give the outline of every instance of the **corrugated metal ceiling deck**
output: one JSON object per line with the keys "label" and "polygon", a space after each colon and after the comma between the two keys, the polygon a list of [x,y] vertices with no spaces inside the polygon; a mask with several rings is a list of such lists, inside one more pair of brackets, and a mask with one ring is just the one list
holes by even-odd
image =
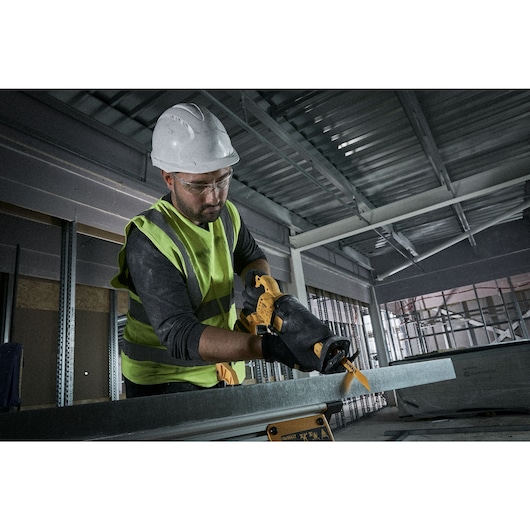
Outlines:
{"label": "corrugated metal ceiling deck", "polygon": [[[410,200],[413,208],[414,196],[443,185],[452,190],[463,179],[491,170],[505,171],[505,180],[511,180],[513,161],[521,162],[530,174],[530,90],[298,90],[49,90],[45,96],[52,96],[69,110],[96,121],[149,151],[152,129],[160,113],[177,102],[190,101],[206,105],[223,121],[242,160],[235,168],[235,178],[305,222],[304,230],[359,216],[366,219],[371,210],[403,200]],[[523,202],[528,196],[528,186],[523,182],[492,193],[446,207],[431,210],[377,229],[340,239],[341,247],[352,249],[368,258],[397,250],[412,259],[417,252],[480,226]],[[521,218],[520,212],[504,220]]]}

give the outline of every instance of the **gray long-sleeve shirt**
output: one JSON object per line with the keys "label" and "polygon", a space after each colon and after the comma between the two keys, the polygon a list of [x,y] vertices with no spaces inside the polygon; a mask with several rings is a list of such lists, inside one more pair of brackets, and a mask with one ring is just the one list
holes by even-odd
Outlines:
{"label": "gray long-sleeve shirt", "polygon": [[[140,230],[132,228],[128,236],[126,247],[126,258],[132,284],[130,289],[139,296],[150,322],[160,341],[176,359],[201,360],[198,351],[199,340],[205,326],[195,317],[183,276]],[[258,259],[266,259],[265,255],[241,219],[241,226],[234,254],[234,270],[238,275],[251,262]]]}

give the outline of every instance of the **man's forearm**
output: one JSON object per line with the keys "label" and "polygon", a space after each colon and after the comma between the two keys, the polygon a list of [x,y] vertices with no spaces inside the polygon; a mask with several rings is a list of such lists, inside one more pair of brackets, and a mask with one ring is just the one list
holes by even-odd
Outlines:
{"label": "man's forearm", "polygon": [[261,345],[262,340],[260,336],[208,326],[203,332],[200,338],[199,345],[199,354],[204,361],[211,362],[223,362],[258,359],[263,358],[262,354]]}

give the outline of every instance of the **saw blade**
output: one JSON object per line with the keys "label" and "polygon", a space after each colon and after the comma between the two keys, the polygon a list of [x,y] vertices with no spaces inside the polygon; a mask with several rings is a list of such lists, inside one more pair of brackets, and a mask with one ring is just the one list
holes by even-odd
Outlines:
{"label": "saw blade", "polygon": [[340,361],[347,371],[347,372],[343,381],[343,385],[345,390],[347,390],[351,384],[352,381],[355,377],[369,392],[371,389],[368,380],[364,374],[356,367],[353,364],[350,360],[345,357]]}

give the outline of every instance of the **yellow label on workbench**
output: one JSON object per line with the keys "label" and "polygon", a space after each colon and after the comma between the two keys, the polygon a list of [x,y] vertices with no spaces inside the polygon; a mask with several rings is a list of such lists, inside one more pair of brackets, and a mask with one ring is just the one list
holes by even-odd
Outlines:
{"label": "yellow label on workbench", "polygon": [[328,423],[324,415],[320,414],[314,416],[285,421],[272,424],[267,427],[267,431],[268,439],[272,441],[335,441]]}

